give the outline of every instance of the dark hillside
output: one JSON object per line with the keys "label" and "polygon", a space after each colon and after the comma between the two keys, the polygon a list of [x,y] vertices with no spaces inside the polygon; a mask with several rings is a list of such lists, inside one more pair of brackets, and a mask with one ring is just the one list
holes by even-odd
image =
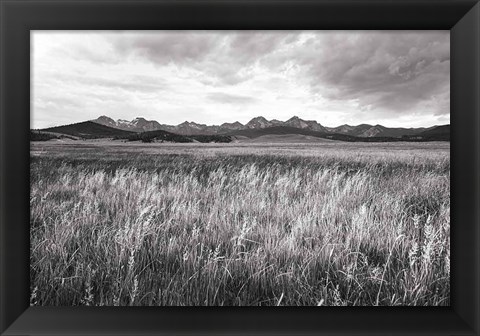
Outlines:
{"label": "dark hillside", "polygon": [[58,139],[59,137],[59,136],[54,134],[38,131],[34,130],[30,130],[30,141],[47,141],[53,139]]}
{"label": "dark hillside", "polygon": [[110,127],[93,122],[89,121],[85,121],[87,122],[82,122],[68,125],[53,127],[40,130],[41,131],[50,132],[69,135],[75,136],[87,139],[102,138],[111,138],[116,137],[127,136],[131,134],[135,134],[134,132],[122,130]]}
{"label": "dark hillside", "polygon": [[184,143],[193,142],[193,140],[185,136],[172,133],[167,131],[161,130],[156,130],[154,131],[150,131],[138,133],[129,134],[125,136],[115,137],[118,139],[125,139],[129,141],[141,141],[147,143],[156,141],[160,141],[175,142]]}
{"label": "dark hillside", "polygon": [[440,125],[442,126],[437,126],[428,130],[425,131],[419,134],[422,136],[428,136],[444,134],[449,134],[450,132],[450,125]]}
{"label": "dark hillside", "polygon": [[204,143],[215,142],[227,143],[232,141],[231,136],[221,135],[191,135],[187,136],[173,133],[167,131],[159,130],[151,131],[133,134],[121,137],[117,137],[117,139],[125,139],[129,141],[140,141],[148,143],[151,142],[170,142],[185,143],[192,142],[196,141]]}
{"label": "dark hillside", "polygon": [[442,126],[438,126],[431,128],[416,135],[408,136],[404,136],[403,139],[407,139],[413,141],[450,141],[450,125],[440,125]]}
{"label": "dark hillside", "polygon": [[232,141],[232,137],[225,135],[192,135],[188,136],[188,137],[193,139],[199,142],[206,143],[214,142],[215,143],[228,143]]}

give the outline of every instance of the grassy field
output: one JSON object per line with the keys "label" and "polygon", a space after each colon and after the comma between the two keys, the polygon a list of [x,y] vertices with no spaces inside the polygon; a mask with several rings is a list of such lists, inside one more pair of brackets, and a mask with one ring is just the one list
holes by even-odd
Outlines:
{"label": "grassy field", "polygon": [[450,143],[343,143],[331,142],[307,144],[149,144],[91,141],[31,143],[31,305],[299,305],[450,305]]}

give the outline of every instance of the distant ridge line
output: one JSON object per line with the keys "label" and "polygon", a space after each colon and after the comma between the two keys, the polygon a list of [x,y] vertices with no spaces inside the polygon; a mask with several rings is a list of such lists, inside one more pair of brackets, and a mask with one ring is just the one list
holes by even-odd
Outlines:
{"label": "distant ridge line", "polygon": [[409,128],[405,128],[401,127],[391,128],[380,125],[361,124],[356,126],[347,125],[347,124],[335,127],[326,127],[314,120],[304,120],[295,115],[286,121],[272,120],[268,120],[262,116],[256,117],[252,119],[245,125],[237,121],[230,123],[224,123],[220,125],[209,125],[201,124],[191,121],[186,121],[176,125],[161,124],[154,120],[147,120],[142,117],[138,117],[130,121],[120,119],[116,121],[108,116],[102,116],[92,121],[106,126],[135,132],[139,132],[161,130],[183,135],[226,135],[238,131],[253,129],[263,129],[280,126],[291,127],[330,134],[340,134],[367,138],[380,137],[399,138],[417,135],[423,132],[440,126],[436,125],[431,127]]}

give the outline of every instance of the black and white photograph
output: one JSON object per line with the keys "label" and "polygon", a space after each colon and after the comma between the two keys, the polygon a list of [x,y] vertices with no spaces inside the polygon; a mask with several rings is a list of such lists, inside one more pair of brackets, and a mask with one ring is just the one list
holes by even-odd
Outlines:
{"label": "black and white photograph", "polygon": [[30,306],[450,306],[450,30],[318,31],[193,31],[89,31],[31,30],[30,41]]}

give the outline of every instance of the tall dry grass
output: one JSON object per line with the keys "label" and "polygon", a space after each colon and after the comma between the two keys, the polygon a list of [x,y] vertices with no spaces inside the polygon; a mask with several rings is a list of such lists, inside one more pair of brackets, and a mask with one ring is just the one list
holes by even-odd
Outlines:
{"label": "tall dry grass", "polygon": [[31,160],[31,303],[37,305],[369,305],[450,305],[450,270],[450,166],[448,154],[431,156],[426,151],[420,156],[413,156],[406,150],[394,157],[356,151],[340,157],[336,154],[311,157],[257,155],[143,155],[134,153],[119,160],[112,152],[87,159],[76,155],[41,155]]}

